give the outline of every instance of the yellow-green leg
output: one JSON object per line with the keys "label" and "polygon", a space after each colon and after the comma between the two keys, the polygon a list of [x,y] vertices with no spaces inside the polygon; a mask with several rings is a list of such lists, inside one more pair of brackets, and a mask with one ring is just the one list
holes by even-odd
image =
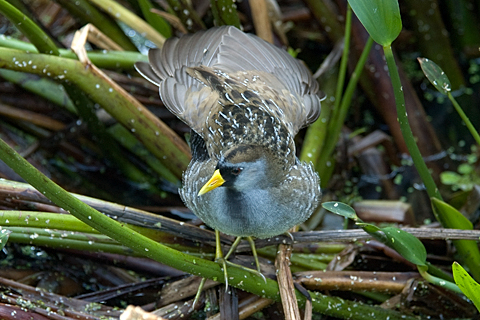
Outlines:
{"label": "yellow-green leg", "polygon": [[200,298],[204,286],[206,281],[206,278],[202,278],[202,279],[197,290],[197,292],[195,296],[194,301],[193,301],[191,309],[194,310],[196,304]]}
{"label": "yellow-green leg", "polygon": [[[220,239],[220,234],[218,230],[215,230],[216,244],[215,258],[215,262],[223,264],[222,265],[223,270],[224,274],[224,276],[226,287],[226,291],[228,287],[228,277],[226,265],[226,260],[223,256]],[[206,279],[207,278],[202,278],[202,280],[199,286],[192,305],[192,309],[195,306],[199,299],[205,283]],[[229,253],[230,255],[230,250]]]}
{"label": "yellow-green leg", "polygon": [[230,262],[227,260],[230,256],[230,255],[234,253],[238,245],[241,241],[243,237],[237,237],[224,259],[225,263],[229,264],[230,265],[238,267],[241,269],[257,275],[263,278],[266,283],[266,279],[265,277],[261,272],[259,261],[253,238],[249,236],[250,237],[245,237],[249,243],[251,247],[255,262],[257,269],[258,270],[255,270]]}
{"label": "yellow-green leg", "polygon": [[[223,257],[223,254],[221,246],[220,237],[220,232],[217,230],[215,230],[216,241],[216,245],[215,262],[223,264],[221,265],[223,269],[226,288],[227,291],[228,285],[228,277],[226,265],[226,258]],[[227,257],[229,256],[230,252],[230,250],[228,255],[227,253]]]}
{"label": "yellow-green leg", "polygon": [[252,237],[247,237],[247,241],[248,241],[251,247],[252,253],[253,254],[257,269],[258,272],[264,279],[266,283],[265,277],[261,274],[261,271],[260,266],[256,249],[254,241]]}
{"label": "yellow-green leg", "polygon": [[[246,237],[246,238],[250,245],[254,258],[257,270],[255,270],[230,262],[227,260],[235,251],[242,239],[242,237],[237,237],[225,257],[223,255],[220,239],[220,234],[218,230],[215,230],[216,241],[215,262],[222,264],[224,275],[226,290],[228,289],[228,281],[227,264],[241,269],[257,275],[263,278],[266,284],[266,278],[261,272],[260,266],[256,249],[254,241],[252,237]],[[198,289],[194,300],[193,305],[194,307],[200,296],[206,279],[204,277],[200,284]]]}

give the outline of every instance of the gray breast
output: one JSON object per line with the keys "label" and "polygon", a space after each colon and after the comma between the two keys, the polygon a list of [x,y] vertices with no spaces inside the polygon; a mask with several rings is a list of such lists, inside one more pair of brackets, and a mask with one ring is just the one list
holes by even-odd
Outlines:
{"label": "gray breast", "polygon": [[[197,196],[199,189],[208,181],[215,165],[211,160],[204,162],[192,162],[185,173],[184,186],[180,191],[180,195],[187,206],[203,221],[212,228],[233,236],[253,236],[259,238],[268,238],[285,232],[292,227],[306,220],[313,212],[319,203],[321,195],[318,176],[309,164],[299,164],[294,166],[286,180],[278,186],[265,189],[254,189],[246,193],[239,194],[224,187],[220,187],[199,197]],[[206,167],[211,169],[202,170]]]}

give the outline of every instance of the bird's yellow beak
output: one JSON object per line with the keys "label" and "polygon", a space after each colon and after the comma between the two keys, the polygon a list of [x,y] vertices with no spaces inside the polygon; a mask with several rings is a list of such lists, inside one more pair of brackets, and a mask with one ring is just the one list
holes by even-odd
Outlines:
{"label": "bird's yellow beak", "polygon": [[221,175],[219,169],[217,169],[214,173],[210,180],[202,187],[198,194],[198,196],[200,196],[215,189],[216,188],[222,185],[225,181]]}

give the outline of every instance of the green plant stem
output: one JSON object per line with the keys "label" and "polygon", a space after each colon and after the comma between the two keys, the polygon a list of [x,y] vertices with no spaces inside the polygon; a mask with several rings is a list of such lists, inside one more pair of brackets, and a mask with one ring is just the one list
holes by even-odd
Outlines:
{"label": "green plant stem", "polygon": [[327,181],[329,180],[329,176],[332,172],[327,165],[327,163],[331,158],[333,153],[344,122],[348,112],[354,92],[367,59],[373,43],[373,39],[370,37],[367,41],[361,55],[353,72],[337,111],[337,116],[331,120],[331,124],[329,126],[329,139],[326,141],[318,162],[316,166],[322,179]]}
{"label": "green plant stem", "polygon": [[125,34],[116,22],[106,14],[100,11],[86,0],[77,0],[73,1],[69,0],[56,0],[60,5],[71,13],[75,17],[83,20],[84,24],[91,23],[112,40],[126,50],[131,51],[136,51],[137,49],[130,39]]}
{"label": "green plant stem", "polygon": [[98,243],[94,241],[88,241],[66,238],[53,238],[50,236],[36,235],[24,234],[12,232],[9,237],[9,241],[13,243],[28,244],[28,245],[43,246],[53,248],[73,249],[97,252],[103,252],[133,256],[131,255],[140,256],[144,256],[137,253],[136,254],[128,247],[116,244],[102,243]]}
{"label": "green plant stem", "polygon": [[59,54],[58,48],[50,37],[39,27],[30,19],[26,16],[19,10],[5,0],[1,0],[0,3],[0,12],[10,20],[24,35],[28,36],[29,40],[35,45],[39,52],[57,55]]}
{"label": "green plant stem", "polygon": [[348,112],[354,92],[360,78],[363,69],[374,42],[370,36],[366,43],[361,55],[353,72],[344,94],[339,108],[338,122],[334,127],[336,131],[334,131],[334,136],[338,136],[340,134],[341,128],[344,122]]}
{"label": "green plant stem", "polygon": [[162,191],[155,187],[157,178],[143,171],[136,165],[129,161],[114,138],[108,133],[105,125],[97,116],[95,103],[90,99],[81,91],[75,86],[69,83],[65,83],[64,87],[70,98],[74,103],[80,119],[86,124],[96,144],[101,155],[108,160],[127,178],[132,181],[143,185],[145,189],[152,193],[157,194]]}
{"label": "green plant stem", "polygon": [[13,226],[14,227],[24,227],[28,226],[34,228],[53,229],[87,233],[99,233],[97,230],[91,227],[74,217],[74,216],[62,214],[46,212],[41,212],[9,210],[2,210],[0,213],[0,226],[7,227]]}
{"label": "green plant stem", "polygon": [[151,26],[145,21],[139,17],[129,10],[124,7],[119,3],[112,0],[89,0],[90,2],[99,7],[114,18],[119,20],[141,33],[148,39],[157,45],[157,47],[162,47],[165,41],[165,37],[158,32]]}
{"label": "green plant stem", "polygon": [[[35,232],[40,234],[44,230],[56,230],[67,234],[71,232],[95,235],[100,233],[99,232],[71,215],[47,212],[7,210],[0,210],[0,226],[10,230],[16,230],[13,228],[36,228],[42,231]],[[160,242],[178,250],[192,254],[198,253],[203,255],[208,253],[208,247],[198,247],[197,243],[193,242],[185,241],[166,232],[153,228],[143,227],[122,222],[123,226],[133,230],[157,242]],[[56,243],[52,242],[51,246],[54,247]],[[36,244],[34,238],[32,244]],[[94,250],[93,247],[88,250]]]}
{"label": "green plant stem", "polygon": [[121,125],[117,123],[109,127],[107,130],[118,142],[126,149],[133,153],[143,161],[156,173],[161,177],[179,187],[180,187],[181,183],[179,178],[174,175],[155,157],[147,150],[145,148],[126,128]]}
{"label": "green plant stem", "polygon": [[392,296],[389,294],[384,293],[380,292],[366,291],[352,291],[355,292],[355,293],[376,301],[382,303],[391,298]]}
{"label": "green plant stem", "polygon": [[101,244],[113,244],[118,245],[118,242],[102,234],[95,232],[95,234],[69,231],[30,227],[9,227],[6,229],[11,230],[12,234],[23,235],[27,239],[33,241],[39,237],[47,237],[58,240],[60,242],[66,239],[87,242],[91,245],[94,243]]}
{"label": "green plant stem", "polygon": [[37,77],[31,74],[4,69],[0,69],[0,76],[6,80],[19,86],[55,104],[64,108],[73,114],[77,113],[75,107],[62,86],[60,86],[55,82],[47,78]]}
{"label": "green plant stem", "polygon": [[[135,166],[122,155],[120,148],[110,135],[106,134],[104,126],[98,119],[96,115],[94,103],[76,86],[71,83],[67,82],[64,85],[65,90],[76,106],[78,112],[81,117],[88,125],[90,130],[96,139],[105,157],[110,159],[128,178],[136,182],[143,183],[149,181],[150,192],[160,192],[154,187],[153,178],[143,172]],[[24,35],[26,35],[40,52],[47,53],[57,56],[60,54],[57,48],[51,39],[31,20],[26,17],[17,9],[6,2],[0,2],[0,12],[3,12],[12,22],[16,23]],[[111,4],[115,10],[126,10],[119,5]],[[127,15],[124,11],[122,15]],[[31,60],[28,63],[33,64]]]}
{"label": "green plant stem", "polygon": [[[8,230],[10,233],[9,242],[16,243],[27,244],[37,246],[44,246],[52,248],[66,248],[90,251],[95,252],[100,252],[115,253],[132,256],[144,256],[106,236],[99,233],[94,229],[94,233],[88,233],[72,231],[47,229],[44,227],[15,227],[3,225],[2,230]],[[213,253],[198,252],[198,248],[184,246],[180,244],[173,243],[168,245],[170,248],[184,252],[188,252],[191,255],[203,258],[214,257]],[[68,216],[74,219],[81,223],[82,222],[72,216]]]}
{"label": "green plant stem", "polygon": [[432,264],[428,262],[426,262],[426,266],[427,264],[429,274],[430,274],[439,278],[443,279],[447,281],[454,282],[454,278],[449,274],[441,269]]}
{"label": "green plant stem", "polygon": [[[138,254],[145,256],[183,271],[223,282],[224,278],[219,264],[189,255],[167,247],[144,236],[107,217],[84,203],[64,190],[36,169],[16,152],[0,139],[0,159],[3,161],[25,180],[56,204],[69,212],[77,218],[102,233],[130,248]],[[380,319],[416,319],[412,317],[406,317],[397,312],[383,309],[341,299],[329,297],[314,293],[309,293],[313,296],[312,303],[313,307],[316,311],[339,318],[350,319],[369,319],[373,318]],[[264,279],[239,268],[228,266],[229,284],[258,295],[279,301],[280,297],[277,282],[270,279],[265,284]],[[306,297],[296,290],[297,299],[302,307],[305,303]]]}
{"label": "green plant stem", "polygon": [[[130,255],[134,254],[132,250],[101,234],[97,231],[71,215],[46,212],[6,210],[0,212],[0,225],[2,228],[13,232],[10,242],[27,243],[33,245],[47,246],[53,248],[64,248],[73,245],[79,250],[98,251]],[[214,255],[208,253],[208,248],[200,247],[195,243],[191,243],[177,238],[166,232],[151,228],[147,228],[134,225],[123,222],[124,226],[137,232],[155,241],[163,243],[169,247],[183,252],[187,252],[191,255],[206,258]],[[67,246],[64,240],[72,240]],[[105,243],[112,246],[104,246]]]}
{"label": "green plant stem", "polygon": [[450,91],[446,93],[448,97],[452,103],[457,112],[458,113],[465,124],[474,138],[478,146],[479,145],[480,147],[480,136],[478,132],[462,109],[453,96]]}
{"label": "green plant stem", "polygon": [[[118,69],[131,70],[134,68],[134,64],[138,61],[148,62],[148,57],[137,52],[123,51],[88,51],[87,55],[91,62],[99,68],[110,69]],[[32,53],[39,53],[35,46],[29,43],[0,35],[0,47],[15,49]],[[75,53],[70,50],[64,49],[59,49],[60,57],[78,60],[78,58]]]}
{"label": "green plant stem", "polygon": [[[102,214],[84,203],[64,190],[37,170],[4,142],[0,139],[0,158],[17,173],[28,182],[56,204],[69,212],[84,223],[96,229],[100,232],[110,237],[131,248],[138,253],[156,260],[161,261],[175,268],[194,274],[201,274],[206,277],[223,279],[223,272],[221,272],[219,265],[210,261],[202,260],[194,261],[193,257],[169,248],[146,237],[133,230],[126,228],[124,224],[119,223]],[[259,282],[263,282],[261,278],[251,277],[252,283]],[[239,276],[238,270],[232,270],[231,274]]]}
{"label": "green plant stem", "polygon": [[339,255],[337,254],[318,254],[310,253],[306,254],[298,253],[293,253],[296,255],[306,260],[317,261],[325,264],[325,266],[335,258]]}
{"label": "green plant stem", "polygon": [[340,64],[339,73],[335,94],[334,108],[333,111],[332,120],[329,126],[329,129],[332,130],[332,126],[335,126],[338,121],[339,117],[339,109],[342,99],[342,97],[348,64],[348,59],[350,50],[351,34],[352,12],[350,5],[348,5],[346,13],[344,45]]}
{"label": "green plant stem", "polygon": [[[329,261],[326,263],[319,261],[318,256],[320,255],[316,255],[310,254],[311,255],[293,253],[290,258],[290,261],[292,265],[301,267],[307,270],[325,270]],[[257,250],[258,254],[262,256],[271,258],[275,259],[278,250],[274,247],[266,247]],[[333,259],[333,254],[332,257]]]}
{"label": "green plant stem", "polygon": [[434,276],[430,274],[427,272],[428,268],[427,266],[417,266],[417,268],[422,277],[429,282],[447,289],[460,294],[464,294],[463,293],[458,286],[451,282]]}
{"label": "green plant stem", "polygon": [[[328,124],[333,109],[334,101],[327,98],[322,101],[321,106],[321,112],[319,118],[307,128],[301,151],[300,158],[301,161],[312,162],[314,165],[317,164],[326,140]],[[334,67],[333,70],[329,71],[322,79],[323,87],[322,85],[322,90],[327,97],[333,96],[338,73]]]}
{"label": "green plant stem", "polygon": [[93,100],[101,106],[120,123],[131,131],[145,146],[151,152],[177,177],[181,177],[184,170],[188,164],[190,159],[189,149],[185,142],[181,139],[167,126],[130,96],[121,91],[113,90],[111,83],[98,75],[78,61],[49,55],[26,53],[12,49],[0,48],[0,67],[12,70],[32,73],[75,84]]}
{"label": "green plant stem", "polygon": [[390,45],[383,47],[387,64],[389,71],[394,93],[397,111],[398,122],[407,147],[409,151],[414,164],[426,188],[428,195],[438,199],[442,199],[441,195],[422,157],[414,137],[409,123],[405,106],[405,100],[402,87],[401,82],[392,49]]}
{"label": "green plant stem", "polygon": [[296,252],[300,252],[309,254],[310,253],[319,254],[332,255],[336,255],[346,248],[348,245],[345,243],[339,243],[321,242],[317,242],[313,248],[311,245],[305,244],[307,245],[300,245],[294,246],[295,253]]}

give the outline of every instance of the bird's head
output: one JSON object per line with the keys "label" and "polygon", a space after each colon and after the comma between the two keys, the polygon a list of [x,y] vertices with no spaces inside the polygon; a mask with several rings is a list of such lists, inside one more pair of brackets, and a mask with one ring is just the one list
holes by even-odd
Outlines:
{"label": "bird's head", "polygon": [[279,166],[276,158],[265,147],[254,145],[239,145],[231,148],[222,155],[211,178],[201,189],[198,194],[200,196],[215,189],[220,186],[230,188],[240,192],[255,189],[264,189],[283,181],[284,177],[283,173],[284,169]]}

